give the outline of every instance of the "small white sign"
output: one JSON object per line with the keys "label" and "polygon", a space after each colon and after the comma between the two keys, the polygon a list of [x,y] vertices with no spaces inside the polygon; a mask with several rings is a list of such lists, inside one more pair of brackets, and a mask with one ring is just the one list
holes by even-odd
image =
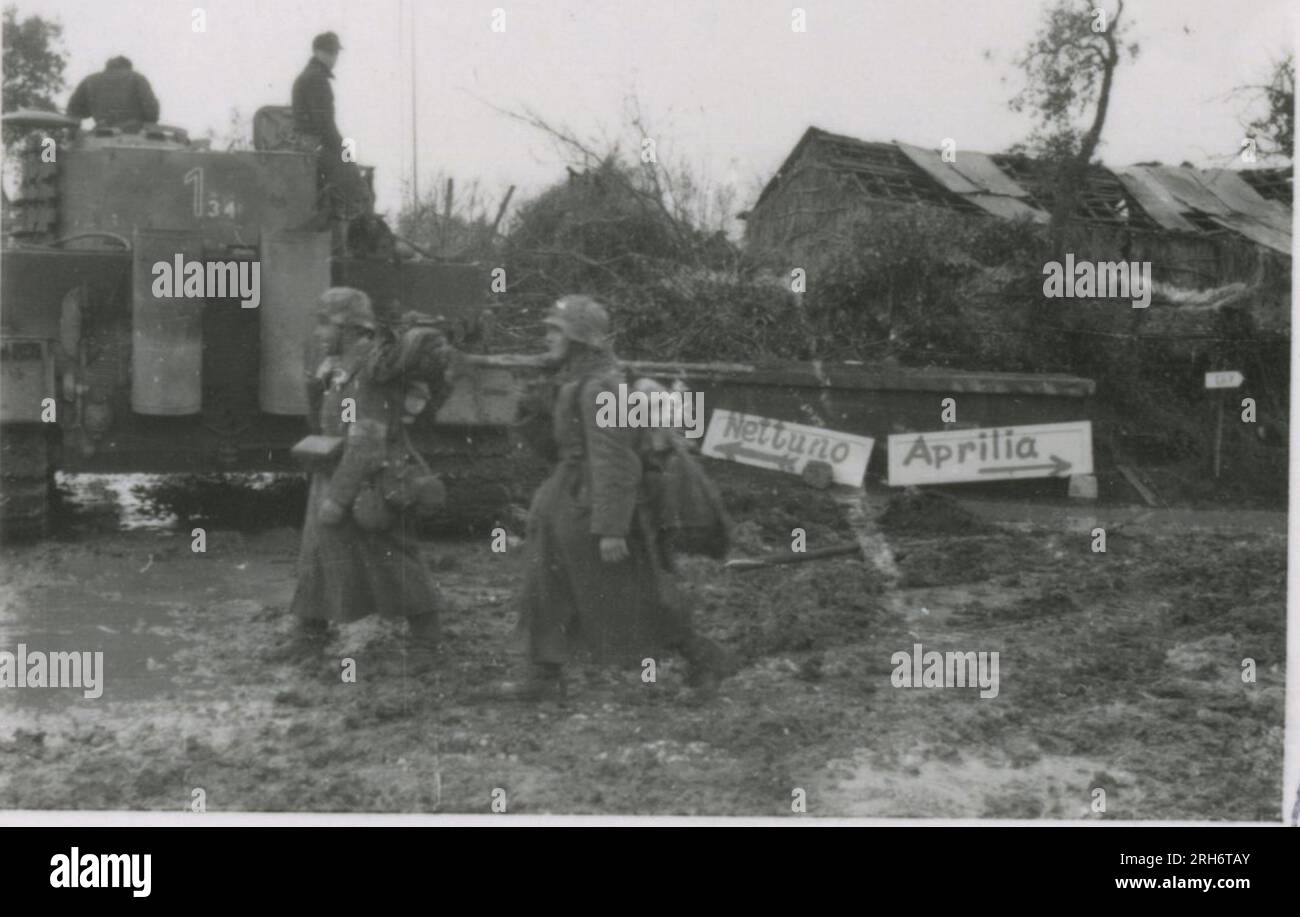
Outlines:
{"label": "small white sign", "polygon": [[900,486],[1091,474],[1093,469],[1090,421],[1072,423],[943,431],[890,435],[888,442],[889,486]]}
{"label": "small white sign", "polygon": [[872,438],[725,410],[715,410],[712,415],[701,450],[702,455],[800,475],[811,460],[823,462],[829,465],[834,483],[861,486],[874,443]]}
{"label": "small white sign", "polygon": [[1244,375],[1238,371],[1219,371],[1205,374],[1205,389],[1228,389],[1240,387],[1244,382]]}

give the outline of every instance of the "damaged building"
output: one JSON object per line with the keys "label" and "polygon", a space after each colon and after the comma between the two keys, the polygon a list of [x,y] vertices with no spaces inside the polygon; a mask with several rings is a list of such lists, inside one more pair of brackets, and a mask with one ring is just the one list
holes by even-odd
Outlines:
{"label": "damaged building", "polygon": [[[1290,310],[1278,299],[1289,291],[1292,189],[1291,168],[1232,170],[1144,163],[1115,170],[1093,163],[1075,199],[1074,219],[1105,252],[1121,251],[1125,260],[1152,261],[1158,301],[1195,307],[1240,303],[1246,291],[1253,291],[1261,323],[1279,331]],[[901,142],[870,142],[809,127],[744,217],[747,250],[762,260],[798,258],[816,252],[843,232],[845,224],[888,208],[911,205],[938,208],[969,215],[1048,224],[1053,202],[1050,173],[1041,161],[1019,154],[992,154],[962,150],[951,156]],[[1100,253],[1076,252],[1081,257],[1101,257]]]}

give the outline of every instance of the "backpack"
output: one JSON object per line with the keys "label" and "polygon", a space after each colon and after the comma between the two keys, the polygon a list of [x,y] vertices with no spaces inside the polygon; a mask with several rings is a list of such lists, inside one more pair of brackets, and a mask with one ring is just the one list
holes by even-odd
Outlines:
{"label": "backpack", "polygon": [[[636,451],[642,463],[642,479],[652,523],[666,543],[664,547],[671,552],[702,555],[720,559],[729,552],[731,523],[719,490],[681,438],[670,430],[668,436],[652,437],[650,428],[639,428]],[[572,406],[574,415],[581,418],[579,401],[582,389],[588,380],[583,377],[573,389]],[[629,376],[628,388],[635,388]]]}
{"label": "backpack", "polygon": [[651,510],[661,531],[667,535],[670,549],[682,553],[703,555],[720,559],[729,552],[731,522],[716,484],[708,477],[700,463],[677,435],[670,438],[672,446],[661,471],[646,473],[645,478],[650,497]]}

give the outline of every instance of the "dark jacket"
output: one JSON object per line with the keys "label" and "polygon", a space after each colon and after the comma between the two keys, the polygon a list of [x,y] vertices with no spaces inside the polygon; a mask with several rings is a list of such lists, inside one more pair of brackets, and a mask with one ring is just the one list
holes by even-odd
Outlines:
{"label": "dark jacket", "polygon": [[[645,502],[637,430],[597,424],[598,393],[615,390],[627,377],[612,354],[594,354],[563,369],[555,382],[551,404],[551,452],[558,460],[551,475],[534,495],[527,525],[525,577],[518,631],[534,662],[564,662],[574,653],[606,661],[635,662],[690,638],[689,615],[661,561]],[[605,563],[598,548],[601,537],[626,537],[629,557],[620,563]]]}
{"label": "dark jacket", "polygon": [[[451,391],[446,379],[447,358],[431,335],[422,336],[409,347],[381,329],[374,342],[360,342],[350,353],[328,360],[307,379],[309,402],[315,418],[314,428],[327,435],[346,437],[343,459],[333,471],[312,474],[299,560],[298,583],[292,602],[291,613],[304,618],[350,621],[372,614],[395,618],[437,614],[443,602],[422,557],[416,535],[416,513],[396,512],[391,525],[381,531],[363,530],[351,513],[352,504],[383,461],[401,462],[410,445],[401,432],[404,393],[409,382],[425,380],[434,394],[428,409],[435,412]],[[321,507],[327,498],[350,511],[338,525],[320,521]],[[343,423],[344,398],[353,398],[355,421]]]}
{"label": "dark jacket", "polygon": [[159,104],[147,79],[129,67],[114,67],[86,77],[77,87],[68,103],[67,114],[75,119],[94,118],[97,127],[112,127],[144,123],[157,123],[160,114]]}
{"label": "dark jacket", "polygon": [[313,56],[293,84],[292,95],[292,105],[295,129],[300,134],[317,138],[331,152],[342,147],[342,137],[335,123],[334,95],[329,81],[333,78],[332,70]]}

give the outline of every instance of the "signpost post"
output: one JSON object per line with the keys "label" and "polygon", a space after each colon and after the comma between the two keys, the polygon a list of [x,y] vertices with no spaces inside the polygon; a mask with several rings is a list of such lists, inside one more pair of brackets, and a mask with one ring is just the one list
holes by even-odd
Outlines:
{"label": "signpost post", "polygon": [[810,462],[828,466],[833,483],[861,487],[874,442],[872,438],[720,409],[712,413],[701,451],[706,456],[801,475]]}
{"label": "signpost post", "polygon": [[[1239,388],[1244,382],[1244,375],[1238,371],[1217,371],[1205,373],[1205,386],[1207,390],[1222,390]],[[1214,443],[1214,459],[1213,472],[1216,479],[1220,478],[1221,464],[1221,451],[1224,395],[1216,395],[1216,417]]]}
{"label": "signpost post", "polygon": [[1093,470],[1091,424],[1087,420],[1070,423],[942,431],[890,435],[888,442],[889,486],[902,486],[1046,477],[1059,477],[1091,474]]}

